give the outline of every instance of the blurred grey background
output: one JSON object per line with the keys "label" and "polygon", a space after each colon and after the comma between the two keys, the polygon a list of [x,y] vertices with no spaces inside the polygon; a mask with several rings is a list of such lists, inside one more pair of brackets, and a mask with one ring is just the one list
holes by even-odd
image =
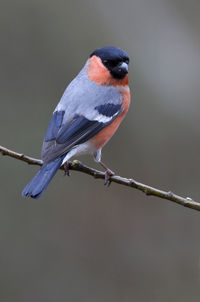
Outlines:
{"label": "blurred grey background", "polygon": [[[0,0],[0,98],[1,102],[0,119],[0,144],[39,159],[42,142],[50,117],[66,86],[76,75],[84,64],[89,54],[96,48],[108,45],[114,45],[125,49],[130,56],[130,85],[132,93],[132,104],[127,117],[109,144],[104,148],[103,159],[117,174],[134,178],[147,184],[185,196],[189,196],[200,201],[200,132],[199,128],[200,114],[200,0],[122,0],[49,1],[45,0],[26,1]],[[0,302],[52,302],[57,301],[108,302],[135,301],[139,302],[200,301],[200,213],[154,197],[147,197],[138,191],[114,184],[108,189],[103,186],[103,182],[73,171],[71,178],[63,177],[63,173],[59,171],[43,197],[38,201],[21,198],[21,190],[36,172],[38,168],[7,157],[1,157],[0,182]],[[97,167],[90,157],[80,158],[85,163]]]}

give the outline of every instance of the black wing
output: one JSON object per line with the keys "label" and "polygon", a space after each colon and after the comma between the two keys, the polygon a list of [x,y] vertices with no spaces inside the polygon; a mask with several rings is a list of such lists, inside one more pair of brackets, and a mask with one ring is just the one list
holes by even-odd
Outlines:
{"label": "black wing", "polygon": [[76,145],[81,144],[85,142],[93,137],[107,126],[122,112],[121,105],[117,105],[109,103],[107,104],[98,106],[95,108],[97,112],[97,117],[106,117],[105,122],[101,122],[101,119],[97,120],[90,120],[82,115],[76,114],[67,123],[63,124],[64,111],[56,111],[53,115],[48,127],[45,138],[43,144],[42,154],[42,158],[45,163],[51,162],[53,160],[66,153],[70,150]]}

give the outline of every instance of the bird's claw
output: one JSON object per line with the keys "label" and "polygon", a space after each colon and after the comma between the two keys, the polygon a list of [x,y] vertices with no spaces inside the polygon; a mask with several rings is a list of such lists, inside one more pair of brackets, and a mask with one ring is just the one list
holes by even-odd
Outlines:
{"label": "bird's claw", "polygon": [[105,172],[105,178],[104,185],[108,187],[110,186],[111,182],[111,176],[114,176],[116,174],[114,172],[109,169],[108,168]]}
{"label": "bird's claw", "polygon": [[64,176],[67,176],[65,175],[70,176],[71,176],[71,174],[69,170],[70,168],[71,163],[72,162],[69,161],[65,162],[63,166],[64,168]]}

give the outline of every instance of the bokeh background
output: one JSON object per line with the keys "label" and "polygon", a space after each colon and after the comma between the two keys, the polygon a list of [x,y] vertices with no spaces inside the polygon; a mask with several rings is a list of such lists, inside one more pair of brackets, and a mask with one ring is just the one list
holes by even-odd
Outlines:
{"label": "bokeh background", "polygon": [[[0,131],[1,145],[22,153],[39,158],[42,142],[50,117],[66,86],[76,75],[84,64],[89,54],[96,48],[108,45],[115,45],[126,50],[130,56],[130,85],[132,93],[132,104],[126,119],[112,140],[104,149],[103,159],[116,173],[185,196],[200,200],[200,36],[200,0],[92,0],[58,1],[36,0],[1,0],[0,7]],[[200,214],[167,201],[146,196],[138,191],[114,184],[108,189],[103,186],[103,182],[73,171],[71,178],[63,177],[63,173],[59,171],[43,197],[39,201],[21,198],[21,190],[36,172],[38,168],[7,157],[1,157],[0,184],[0,302],[52,302],[56,301],[109,302],[129,301],[146,302],[168,301],[195,302],[200,300]],[[92,159],[86,156],[81,158],[83,162],[96,167]]]}

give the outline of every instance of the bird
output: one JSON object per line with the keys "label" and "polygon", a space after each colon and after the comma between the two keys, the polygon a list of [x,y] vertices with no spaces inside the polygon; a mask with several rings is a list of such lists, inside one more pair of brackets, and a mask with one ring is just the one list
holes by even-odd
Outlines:
{"label": "bird", "polygon": [[110,177],[115,173],[102,162],[101,157],[102,149],[111,138],[118,128],[125,116],[129,108],[130,102],[130,94],[128,68],[129,66],[129,55],[123,50],[114,46],[107,46],[102,48],[97,49],[91,53],[84,66],[78,74],[67,87],[54,111],[49,123],[43,142],[42,149],[42,156],[43,165],[31,181],[25,187],[22,192],[22,196],[27,196],[36,199],[40,198],[46,190],[49,183],[59,168],[63,165],[65,173],[69,175],[69,161],[72,157],[84,154],[89,154],[93,155],[95,161],[101,165],[105,170],[105,185],[110,185]]}

